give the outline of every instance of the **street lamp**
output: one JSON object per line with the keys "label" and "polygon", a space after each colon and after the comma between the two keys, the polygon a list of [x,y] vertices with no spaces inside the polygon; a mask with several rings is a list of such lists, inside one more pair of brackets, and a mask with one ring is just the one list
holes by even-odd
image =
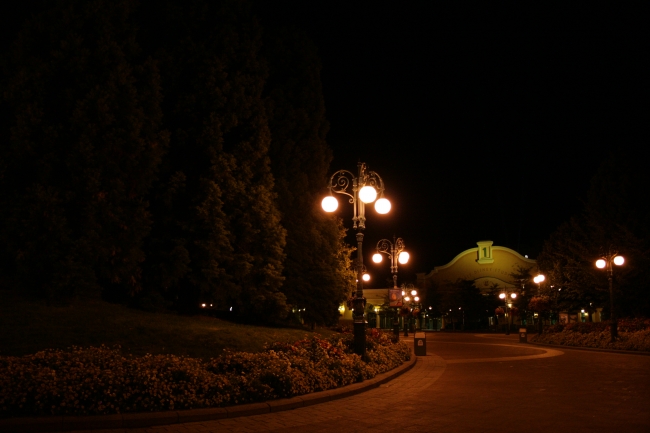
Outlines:
{"label": "street lamp", "polygon": [[499,296],[500,299],[504,300],[506,309],[506,335],[510,335],[510,328],[511,314],[509,314],[509,310],[512,305],[512,301],[517,298],[517,293],[513,292],[506,291],[500,293]]}
{"label": "street lamp", "polygon": [[[540,273],[532,279],[538,286],[538,297],[541,296],[541,283],[546,280],[544,275]],[[538,310],[538,333],[541,335],[543,332],[543,323],[542,312]]]}
{"label": "street lamp", "polygon": [[389,289],[389,306],[395,308],[393,323],[393,331],[395,340],[399,341],[399,325],[398,310],[403,305],[401,292],[397,285],[397,281],[398,263],[405,264],[408,262],[409,256],[408,252],[404,251],[404,244],[403,239],[394,237],[393,242],[387,239],[383,239],[378,242],[376,248],[376,252],[372,258],[375,263],[380,263],[382,260],[382,253],[390,256],[390,266],[394,284],[392,289]]}
{"label": "street lamp", "polygon": [[339,170],[331,176],[328,187],[330,194],[322,200],[322,207],[327,212],[334,212],[338,207],[338,202],[333,193],[349,196],[349,201],[353,206],[353,228],[357,230],[356,239],[358,244],[356,261],[357,281],[356,295],[353,301],[354,345],[355,353],[361,356],[365,355],[365,327],[366,323],[364,313],[366,303],[363,294],[363,280],[362,276],[363,266],[363,259],[362,248],[366,217],[365,216],[365,204],[375,202],[375,208],[378,213],[383,214],[387,213],[391,206],[389,201],[383,197],[384,189],[383,181],[377,173],[367,170],[365,163],[358,162],[358,175],[346,170]]}
{"label": "street lamp", "polygon": [[609,288],[610,294],[610,303],[611,333],[611,342],[615,342],[618,336],[617,327],[617,319],[614,308],[613,279],[613,268],[612,263],[618,266],[622,266],[625,261],[623,256],[618,255],[618,252],[612,252],[610,248],[607,254],[596,261],[596,267],[603,269],[605,268],[608,273]]}
{"label": "street lamp", "polygon": [[419,303],[420,299],[417,291],[412,284],[406,285],[402,284],[402,291],[401,293],[404,301],[408,306],[408,308],[405,304],[402,308],[406,308],[409,313],[404,315],[404,336],[408,338],[408,327],[410,320],[410,316],[412,312],[415,307],[419,307]]}

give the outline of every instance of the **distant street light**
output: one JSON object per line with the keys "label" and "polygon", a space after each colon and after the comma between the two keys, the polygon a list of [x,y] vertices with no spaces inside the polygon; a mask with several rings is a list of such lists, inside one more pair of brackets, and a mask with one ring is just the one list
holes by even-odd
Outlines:
{"label": "distant street light", "polygon": [[538,283],[538,295],[542,294],[541,293],[541,283],[545,281],[545,277],[543,274],[539,274],[533,278],[533,280],[537,285]]}
{"label": "distant street light", "polygon": [[402,284],[402,294],[404,302],[409,306],[404,305],[403,308],[408,310],[408,314],[404,314],[404,336],[408,338],[408,326],[410,321],[410,317],[415,310],[419,315],[420,308],[421,306],[419,302],[420,300],[418,293],[413,284]]}
{"label": "distant street light", "polygon": [[[539,274],[533,278],[533,280],[538,286],[538,296],[541,296],[541,283],[545,280],[545,276],[543,274]],[[540,310],[538,313],[538,333],[541,335],[543,332],[543,320],[542,315]]]}
{"label": "distant street light", "polygon": [[389,239],[383,239],[378,242],[376,248],[376,252],[372,258],[375,263],[381,263],[382,259],[382,254],[386,254],[390,259],[390,265],[393,281],[393,288],[389,290],[389,307],[394,307],[393,330],[395,342],[399,340],[399,308],[403,306],[401,292],[397,285],[397,281],[398,263],[405,264],[409,261],[409,254],[404,249],[405,246],[402,238],[394,238],[392,243]]}
{"label": "distant street light", "polygon": [[349,201],[353,206],[353,228],[357,230],[356,238],[358,247],[357,248],[356,268],[357,274],[357,289],[353,302],[354,342],[354,352],[362,357],[365,353],[365,346],[366,338],[365,333],[366,323],[364,310],[366,302],[363,293],[363,259],[362,248],[366,218],[365,213],[365,204],[375,202],[375,210],[382,215],[390,211],[391,206],[389,201],[383,197],[384,189],[383,181],[377,173],[367,170],[365,163],[358,162],[358,175],[346,170],[339,170],[331,176],[328,187],[331,195],[322,199],[322,208],[327,212],[334,212],[338,207],[338,202],[333,194],[343,194],[349,197]]}
{"label": "distant street light", "polygon": [[613,268],[612,263],[618,266],[622,266],[625,262],[624,257],[619,255],[616,251],[612,252],[610,248],[607,254],[596,261],[596,266],[600,269],[606,268],[608,275],[610,298],[611,342],[615,342],[618,336],[617,327],[617,317],[615,313],[614,303],[613,282]]}
{"label": "distant street light", "polygon": [[505,311],[506,317],[506,335],[510,335],[511,319],[511,315],[509,311],[512,306],[512,301],[517,298],[517,293],[506,290],[506,291],[500,293],[498,297],[504,301],[506,309]]}

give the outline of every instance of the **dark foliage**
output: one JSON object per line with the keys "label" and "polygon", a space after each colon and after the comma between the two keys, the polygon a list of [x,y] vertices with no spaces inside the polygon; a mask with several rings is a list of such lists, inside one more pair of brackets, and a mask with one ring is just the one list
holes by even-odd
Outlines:
{"label": "dark foliage", "polygon": [[310,324],[332,324],[338,317],[338,306],[354,278],[349,271],[350,248],[344,244],[344,229],[338,220],[325,217],[316,209],[332,156],[324,137],[328,129],[320,81],[320,64],[313,45],[303,35],[269,25],[264,29],[246,1],[91,1],[64,0],[44,3],[23,27],[2,66],[0,177],[0,243],[0,284],[52,300],[80,296],[99,297],[152,310],[171,308],[192,313],[202,301],[212,303],[215,311],[232,311],[232,317],[269,322],[283,320],[291,307],[305,309],[303,319]]}
{"label": "dark foliage", "polygon": [[594,178],[582,213],[561,225],[544,244],[543,251],[538,260],[539,266],[549,278],[543,287],[547,294],[558,303],[559,308],[573,310],[579,309],[604,308],[604,313],[609,314],[610,297],[607,271],[595,268],[595,260],[611,252],[618,252],[626,258],[624,266],[613,268],[613,285],[615,305],[620,316],[650,317],[650,296],[647,289],[650,283],[650,197],[647,186],[650,182],[650,177],[643,161],[622,156],[610,159],[602,165]]}
{"label": "dark foliage", "polygon": [[91,2],[71,1],[54,3],[27,23],[14,43],[3,81],[3,112],[7,113],[2,129],[0,204],[3,222],[0,235],[3,245],[2,272],[16,289],[50,299],[79,295],[96,296],[100,291],[132,295],[141,289],[141,264],[145,257],[141,246],[152,225],[146,197],[167,144],[167,135],[161,128],[160,81],[155,61],[142,54],[135,38],[136,26],[133,20],[133,4],[129,1],[108,2],[99,0]]}

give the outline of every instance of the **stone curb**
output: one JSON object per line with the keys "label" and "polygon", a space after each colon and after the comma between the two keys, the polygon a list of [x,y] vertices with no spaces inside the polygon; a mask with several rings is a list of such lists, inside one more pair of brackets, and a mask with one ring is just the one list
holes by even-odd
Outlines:
{"label": "stone curb", "polygon": [[33,433],[104,429],[137,428],[183,423],[242,417],[288,410],[313,405],[354,395],[377,387],[408,371],[415,365],[417,357],[411,352],[411,359],[400,366],[366,381],[335,389],[308,394],[285,399],[227,407],[195,409],[180,411],[118,414],[93,416],[63,416],[36,418],[18,418],[0,419],[0,431],[4,433]]}
{"label": "stone curb", "polygon": [[617,353],[629,355],[639,355],[650,356],[650,352],[646,351],[634,351],[614,349],[599,348],[595,348],[579,346],[573,346],[553,344],[533,342],[528,342],[528,344],[542,346],[546,346],[556,348],[570,349],[591,351],[600,352]]}

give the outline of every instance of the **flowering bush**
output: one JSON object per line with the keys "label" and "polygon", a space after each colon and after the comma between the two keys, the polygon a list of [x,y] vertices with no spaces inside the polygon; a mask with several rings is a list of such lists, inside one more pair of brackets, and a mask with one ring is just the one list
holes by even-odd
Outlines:
{"label": "flowering bush", "polygon": [[650,319],[633,319],[626,318],[618,320],[618,330],[625,332],[635,332],[650,329]]}
{"label": "flowering bush", "polygon": [[540,313],[544,313],[550,311],[551,307],[550,299],[546,296],[536,296],[531,298],[528,305],[528,309],[535,312]]}
{"label": "flowering bush", "polygon": [[366,361],[350,351],[354,340],[352,334],[342,334],[339,338],[325,339],[315,337],[290,344],[274,343],[260,353],[229,352],[208,361],[171,355],[148,355],[141,357],[122,355],[119,347],[73,347],[67,350],[50,350],[23,357],[0,357],[0,416],[75,415],[103,414],[215,407],[289,397],[338,387],[367,379],[398,366],[410,358],[410,349],[402,342],[394,344],[386,333],[378,332],[368,334]]}
{"label": "flowering bush", "polygon": [[548,328],[545,334],[531,336],[531,341],[542,343],[551,344],[597,348],[604,348],[621,350],[650,351],[650,319],[623,319],[618,322],[618,339],[612,344],[610,322],[575,322],[567,324],[557,324]]}

